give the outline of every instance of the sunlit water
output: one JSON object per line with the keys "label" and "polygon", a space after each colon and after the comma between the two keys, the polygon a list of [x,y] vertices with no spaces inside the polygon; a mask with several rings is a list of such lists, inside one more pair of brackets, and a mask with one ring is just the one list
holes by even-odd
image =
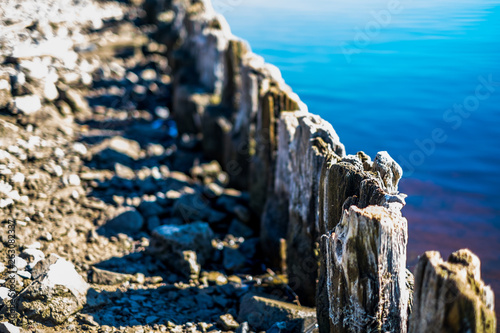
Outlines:
{"label": "sunlit water", "polygon": [[[440,250],[444,257],[456,249],[468,247],[482,258],[484,279],[491,284],[500,300],[500,1],[396,0],[303,1],[293,0],[213,0],[229,21],[234,34],[248,40],[254,51],[280,68],[287,82],[309,107],[310,112],[318,114],[332,123],[349,153],[362,150],[374,156],[377,151],[386,150],[403,166],[405,173],[399,189],[409,195],[404,213],[409,222],[409,263],[414,265],[417,255],[426,250]],[[483,83],[491,80],[498,83]]]}

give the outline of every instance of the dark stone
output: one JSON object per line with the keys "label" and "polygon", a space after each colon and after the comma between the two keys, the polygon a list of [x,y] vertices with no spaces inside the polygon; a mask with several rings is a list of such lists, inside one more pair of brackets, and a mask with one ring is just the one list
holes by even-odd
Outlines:
{"label": "dark stone", "polygon": [[144,223],[144,220],[142,216],[135,208],[129,207],[122,207],[117,210],[114,217],[107,222],[104,227],[107,232],[112,232],[131,233],[138,232],[142,227]]}
{"label": "dark stone", "polygon": [[143,217],[148,218],[154,216],[158,216],[164,213],[165,212],[164,208],[155,202],[148,201],[144,201],[139,205],[138,209],[141,213]]}
{"label": "dark stone", "polygon": [[236,219],[233,219],[229,227],[228,234],[230,234],[236,237],[240,237],[247,238],[251,237],[254,235],[254,231],[248,226]]}
{"label": "dark stone", "polygon": [[222,221],[226,218],[227,214],[217,211],[211,208],[211,203],[209,201],[198,194],[184,194],[176,201],[173,207],[173,215],[182,219],[186,222],[193,221],[205,221],[209,223],[217,223]]}
{"label": "dark stone", "polygon": [[246,258],[245,257],[238,249],[234,249],[226,247],[223,252],[223,265],[226,270],[231,271],[235,271],[244,267],[246,262]]}

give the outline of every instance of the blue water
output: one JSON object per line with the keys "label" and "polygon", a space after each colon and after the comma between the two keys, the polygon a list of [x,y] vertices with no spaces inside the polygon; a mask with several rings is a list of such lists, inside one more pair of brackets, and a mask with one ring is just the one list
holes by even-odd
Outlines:
{"label": "blue water", "polygon": [[[451,1],[445,0],[370,0],[312,0],[307,2],[296,0],[214,0],[230,23],[234,34],[248,40],[254,51],[280,68],[286,81],[309,107],[310,112],[318,114],[333,124],[349,154],[362,150],[374,157],[377,151],[386,150],[403,166],[405,173],[399,189],[409,195],[404,213],[409,222],[409,241],[408,258],[411,266],[419,254],[426,250],[440,250],[444,256],[457,249],[468,247],[482,258],[484,279],[491,284],[500,298],[500,0]],[[453,111],[455,104],[458,108],[465,103],[460,114]],[[498,83],[491,85],[481,83],[490,79]],[[477,96],[477,85],[482,85]]]}

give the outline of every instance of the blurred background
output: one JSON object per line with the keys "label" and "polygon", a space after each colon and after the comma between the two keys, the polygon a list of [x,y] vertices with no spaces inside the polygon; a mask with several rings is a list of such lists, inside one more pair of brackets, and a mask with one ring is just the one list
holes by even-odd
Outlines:
{"label": "blurred background", "polygon": [[500,294],[500,0],[432,0],[409,1],[405,0],[312,0],[307,2],[296,0],[214,0],[214,7],[226,17],[234,34],[249,41],[253,51],[280,68],[286,81],[308,106],[310,111],[331,122],[350,154],[362,150],[374,157],[378,151],[387,150],[403,168],[405,174],[399,189],[409,196],[403,212],[409,223],[408,264],[412,270],[419,254],[430,249],[440,251],[445,259],[452,252],[461,248],[469,248],[481,258],[483,278],[495,289],[498,310]]}

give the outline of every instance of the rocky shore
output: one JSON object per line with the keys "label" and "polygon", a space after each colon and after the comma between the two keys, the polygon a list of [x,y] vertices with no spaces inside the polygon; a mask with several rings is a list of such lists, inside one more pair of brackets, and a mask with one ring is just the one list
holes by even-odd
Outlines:
{"label": "rocky shore", "polygon": [[405,196],[397,191],[402,170],[386,151],[371,157],[362,152],[349,156],[331,124],[312,114],[282,78],[279,70],[251,52],[249,44],[233,35],[225,19],[214,11],[209,1],[165,0],[96,1],[88,0],[6,0],[0,9],[0,212],[3,225],[0,267],[0,332],[408,332],[496,332],[493,293],[481,280],[479,259],[467,249],[455,252],[446,262],[434,251],[423,254],[413,275],[406,267],[407,222],[401,213]]}

